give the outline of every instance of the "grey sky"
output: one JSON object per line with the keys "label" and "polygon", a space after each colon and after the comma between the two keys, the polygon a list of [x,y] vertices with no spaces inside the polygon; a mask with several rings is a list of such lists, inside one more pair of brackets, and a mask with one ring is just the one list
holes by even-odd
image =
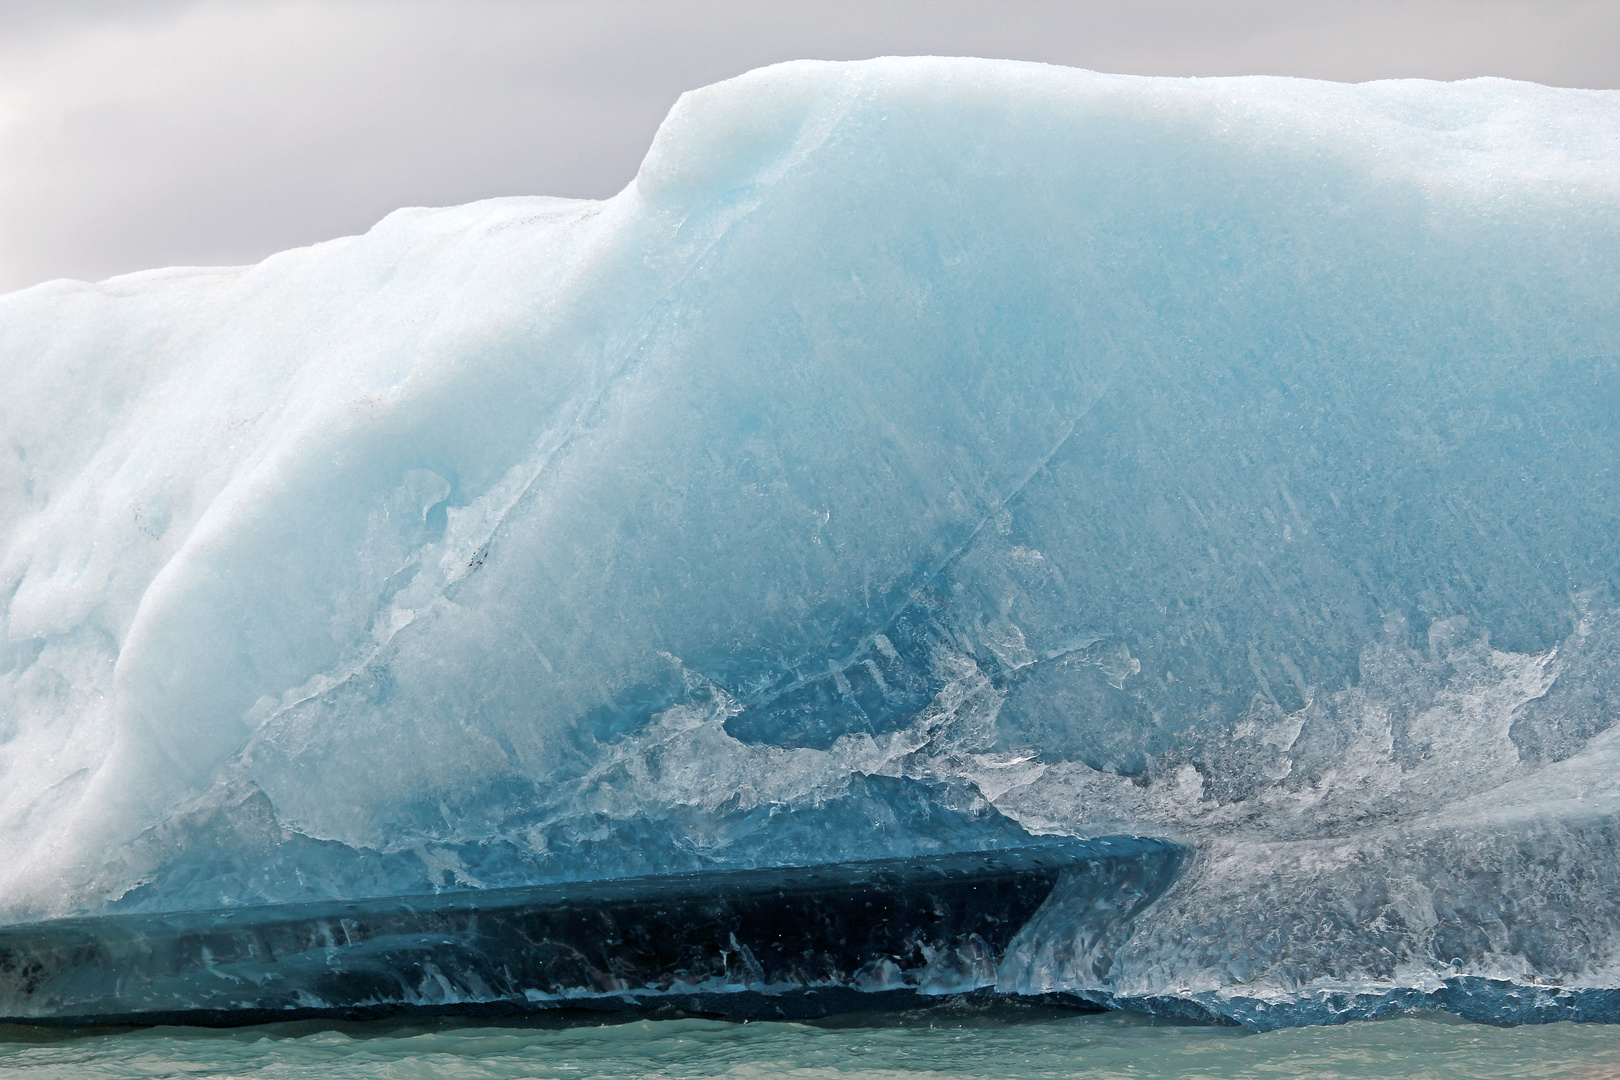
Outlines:
{"label": "grey sky", "polygon": [[151,266],[254,261],[279,249],[364,230],[397,206],[450,204],[501,194],[610,195],[629,181],[658,123],[680,92],[765,64],[800,57],[843,59],[926,53],[1018,58],[1140,74],[1195,75],[1270,73],[1348,80],[1499,75],[1563,86],[1620,87],[1620,4],[1612,0],[1016,0],[299,0],[0,0],[0,292],[57,276],[96,278]]}

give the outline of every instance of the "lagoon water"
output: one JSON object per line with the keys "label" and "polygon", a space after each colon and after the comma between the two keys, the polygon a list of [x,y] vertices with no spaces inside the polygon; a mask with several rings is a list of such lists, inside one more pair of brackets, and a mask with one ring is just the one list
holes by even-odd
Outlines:
{"label": "lagoon water", "polygon": [[283,1025],[219,1030],[168,1028],[72,1033],[30,1028],[0,1028],[0,1077],[17,1080],[184,1077],[325,1078],[446,1078],[697,1078],[945,1078],[1013,1080],[1019,1078],[1291,1077],[1423,1080],[1446,1078],[1620,1078],[1620,1029],[1607,1025],[1561,1023],[1504,1029],[1427,1015],[1254,1034],[1235,1027],[1183,1023],[1122,1013],[1084,1015],[1041,1009],[944,1005],[930,1010],[817,1023],[733,1023],[700,1019],[651,1020],[588,1026]]}

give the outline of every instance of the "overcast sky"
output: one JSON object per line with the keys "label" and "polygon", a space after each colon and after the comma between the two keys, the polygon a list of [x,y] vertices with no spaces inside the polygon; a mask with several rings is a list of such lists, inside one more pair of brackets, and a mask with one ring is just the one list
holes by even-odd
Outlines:
{"label": "overcast sky", "polygon": [[680,92],[772,62],[802,57],[850,59],[889,54],[956,54],[1034,60],[1116,72],[1171,75],[1281,74],[1354,81],[1391,77],[1464,78],[1488,74],[1591,89],[1620,87],[1620,0],[1001,0],[201,0],[0,0],[0,292],[61,275],[93,279],[152,266],[250,262],[281,249],[364,230],[399,205],[446,205],[507,193],[607,197],[629,181],[661,118]]}

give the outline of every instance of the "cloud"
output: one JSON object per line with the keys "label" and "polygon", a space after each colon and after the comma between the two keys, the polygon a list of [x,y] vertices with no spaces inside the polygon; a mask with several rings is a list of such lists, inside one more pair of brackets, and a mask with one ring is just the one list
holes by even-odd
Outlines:
{"label": "cloud", "polygon": [[10,0],[0,18],[0,291],[56,276],[97,277],[158,265],[246,262],[287,247],[363,230],[397,206],[447,204],[507,193],[605,197],[630,179],[660,120],[680,92],[777,60],[929,53],[1006,57],[1146,74],[1193,75],[1271,73],[1354,80],[1408,75],[1447,79],[1490,74],[1592,88],[1620,86],[1620,7],[1606,2],[1303,0],[1203,3],[1186,0],[1012,0],[994,5],[954,0],[598,0],[588,3],[505,0],[183,0],[135,5],[93,0]]}

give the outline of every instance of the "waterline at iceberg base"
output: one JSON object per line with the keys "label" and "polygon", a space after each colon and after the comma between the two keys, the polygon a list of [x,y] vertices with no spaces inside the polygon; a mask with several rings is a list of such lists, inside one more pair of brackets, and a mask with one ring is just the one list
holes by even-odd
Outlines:
{"label": "waterline at iceberg base", "polygon": [[1115,838],[1176,854],[1160,888],[1056,886],[985,972],[998,991],[1282,1026],[1433,1007],[1500,1022],[1620,1018],[1620,424],[1620,95],[1490,80],[1342,85],[1283,79],[1162,80],[981,60],[904,59],[773,66],[682,97],[626,191],[603,203],[528,197],[393,214],[367,234],[277,255],[252,268],[149,271],[96,284],[53,282],[0,298],[0,937],[18,958],[76,927],[170,926],[433,896],[472,908],[518,891],[901,860],[895,866]]}
{"label": "waterline at iceberg base", "polygon": [[1018,933],[1056,888],[1108,913],[1091,927],[1105,932],[1133,909],[1151,902],[1173,878],[1182,852],[1162,842],[1102,839],[983,853],[929,856],[814,867],[714,871],[511,889],[447,891],[439,895],[151,915],[106,915],[0,928],[0,1016],[35,1024],[136,1023],[234,1024],[308,1018],[366,1019],[405,1014],[472,1015],[550,1012],[681,1012],[749,1019],[798,1019],[923,1004],[995,987],[999,966],[1021,947]]}

